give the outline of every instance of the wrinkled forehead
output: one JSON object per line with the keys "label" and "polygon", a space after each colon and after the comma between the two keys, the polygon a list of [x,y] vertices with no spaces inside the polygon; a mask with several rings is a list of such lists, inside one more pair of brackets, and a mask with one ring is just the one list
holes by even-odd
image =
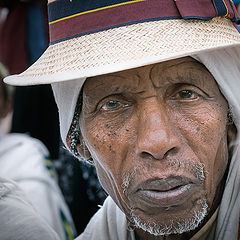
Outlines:
{"label": "wrinkled forehead", "polygon": [[203,88],[218,88],[217,84],[214,79],[214,78],[204,65],[194,59],[190,57],[186,57],[178,59],[172,60],[160,63],[153,64],[133,69],[93,77],[87,78],[84,84],[83,88],[83,92],[84,98],[81,100],[85,101],[87,99],[102,95],[104,97],[107,93],[111,94],[118,93],[126,91],[133,94],[137,94],[143,92],[149,84],[157,88],[162,89],[166,88],[171,85],[182,83],[197,85]]}

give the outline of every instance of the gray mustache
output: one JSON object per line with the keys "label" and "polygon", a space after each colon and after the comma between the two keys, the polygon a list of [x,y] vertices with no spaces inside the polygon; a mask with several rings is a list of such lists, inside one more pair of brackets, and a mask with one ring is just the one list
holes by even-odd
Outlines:
{"label": "gray mustache", "polygon": [[[200,184],[204,182],[205,178],[204,168],[203,164],[198,164],[190,162],[183,162],[176,160],[172,160],[165,164],[171,168],[174,169],[173,174],[166,178],[161,178],[155,179],[151,178],[144,183],[142,183],[143,187],[145,183],[147,186],[148,184],[157,185],[161,184],[162,186],[171,185],[183,184],[189,182],[196,182]],[[134,167],[133,170],[124,175],[122,179],[122,184],[123,192],[126,194],[131,183],[136,177],[137,176],[142,174],[142,167]],[[177,175],[176,173],[180,168],[184,168],[185,169],[189,172],[194,175],[195,179],[190,179],[186,177]],[[157,171],[153,168],[153,172]]]}

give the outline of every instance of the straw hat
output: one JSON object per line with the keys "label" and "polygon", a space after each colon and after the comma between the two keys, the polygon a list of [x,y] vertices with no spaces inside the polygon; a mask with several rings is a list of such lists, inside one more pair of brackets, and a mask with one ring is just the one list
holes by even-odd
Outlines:
{"label": "straw hat", "polygon": [[232,0],[148,0],[113,0],[97,1],[75,0],[48,0],[50,35],[50,45],[41,57],[31,67],[21,74],[9,76],[4,81],[14,85],[26,85],[43,84],[66,81],[94,76],[142,66],[185,56],[204,51],[209,51],[215,49],[240,45],[240,35],[232,23],[239,20]]}

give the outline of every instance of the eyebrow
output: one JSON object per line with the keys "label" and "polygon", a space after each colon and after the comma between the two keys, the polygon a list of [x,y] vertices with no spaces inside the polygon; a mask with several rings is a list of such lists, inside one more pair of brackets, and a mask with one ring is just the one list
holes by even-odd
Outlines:
{"label": "eyebrow", "polygon": [[[87,96],[91,97],[91,96],[96,94],[101,95],[105,95],[100,93],[103,93],[107,91],[111,96],[111,94],[115,94],[120,93],[127,90],[127,92],[132,93],[139,93],[143,91],[144,90],[137,90],[141,79],[141,75],[140,77],[138,73],[133,76],[131,76],[131,79],[127,76],[123,76],[116,74],[109,74],[104,76],[103,75],[100,83],[96,84],[93,87],[89,88],[88,86],[88,92]],[[116,81],[117,78],[124,79],[125,81],[124,83],[122,82],[119,83],[119,85],[112,86],[111,82]],[[129,81],[127,81],[125,80],[129,78]],[[130,81],[131,81],[131,84],[127,83]],[[133,83],[134,81],[134,85]]]}
{"label": "eyebrow", "polygon": [[[160,87],[163,85],[160,83],[165,82],[161,80],[164,78],[168,78],[168,82],[165,83],[173,83],[174,85],[174,82],[179,83],[179,79],[182,83],[193,84],[191,85],[197,84],[198,86],[196,87],[204,87],[205,85],[205,80],[209,80],[210,75],[214,80],[215,80],[213,76],[211,74],[205,67],[205,66],[200,63],[197,65],[189,64],[185,67],[183,72],[183,68],[179,69],[175,67],[188,63],[194,63],[195,62],[190,60],[186,61],[182,61],[178,63],[174,64],[172,64],[163,68],[156,68],[159,66],[154,66],[151,70],[151,78],[152,80],[154,74],[161,74],[161,76],[158,81],[155,82],[154,86],[156,87]],[[176,68],[176,71],[173,75],[173,71],[171,71],[171,68]],[[194,68],[194,71],[190,71],[193,70]]]}
{"label": "eyebrow", "polygon": [[[195,63],[195,61],[190,59],[186,60],[179,61],[181,60],[178,61],[180,62],[170,64],[166,67],[170,68],[175,67],[183,64],[190,63]],[[201,64],[200,62],[199,64]]]}

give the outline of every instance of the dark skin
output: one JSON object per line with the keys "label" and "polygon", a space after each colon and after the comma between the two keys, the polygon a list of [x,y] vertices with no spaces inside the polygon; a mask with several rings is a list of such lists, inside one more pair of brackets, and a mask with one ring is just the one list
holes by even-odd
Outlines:
{"label": "dark skin", "polygon": [[[218,206],[222,196],[222,190],[218,187],[224,184],[224,175],[228,162],[228,155],[227,140],[229,136],[234,137],[233,128],[227,124],[227,117],[228,105],[221,93],[214,79],[205,67],[190,57],[186,57],[156,64],[91,78],[86,81],[83,91],[83,105],[79,123],[81,131],[80,144],[78,148],[80,154],[86,158],[92,157],[96,167],[101,184],[124,213],[129,221],[131,221],[131,211],[143,221],[153,225],[173,224],[193,218],[195,212],[201,211],[203,199],[206,199],[208,215],[204,218],[203,225]],[[180,234],[171,234],[166,237],[160,236],[156,237],[138,228],[134,230],[138,239],[169,239],[173,240],[188,239],[201,228],[201,224],[189,232]]]}

